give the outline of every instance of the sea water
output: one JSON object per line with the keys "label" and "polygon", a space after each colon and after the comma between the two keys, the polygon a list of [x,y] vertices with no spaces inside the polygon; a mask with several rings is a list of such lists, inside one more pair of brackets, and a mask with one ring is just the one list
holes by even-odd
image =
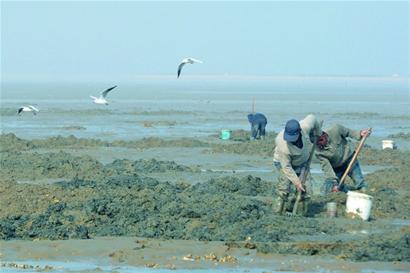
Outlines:
{"label": "sea water", "polygon": [[[378,146],[386,135],[410,131],[410,95],[408,79],[391,77],[385,78],[316,78],[298,77],[288,78],[252,77],[174,79],[165,77],[137,79],[133,82],[93,83],[2,83],[1,94],[1,133],[14,133],[20,137],[31,139],[61,135],[112,140],[122,139],[127,140],[153,136],[162,138],[203,137],[219,133],[221,129],[235,130],[239,129],[250,130],[246,115],[252,111],[252,101],[255,100],[254,110],[265,114],[268,119],[267,131],[280,131],[289,118],[301,119],[309,113],[315,114],[324,121],[324,128],[336,122],[353,129],[373,128],[373,136],[368,142]],[[96,95],[112,85],[119,86],[108,94],[109,105],[95,105],[88,95]],[[33,104],[41,110],[36,116],[26,112],[17,116],[17,110],[21,105]]]}

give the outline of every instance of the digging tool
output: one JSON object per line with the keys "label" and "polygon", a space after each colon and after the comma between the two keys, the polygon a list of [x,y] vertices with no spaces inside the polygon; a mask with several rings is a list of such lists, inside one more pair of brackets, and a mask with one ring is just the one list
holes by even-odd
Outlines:
{"label": "digging tool", "polygon": [[[302,184],[303,185],[304,185],[307,178],[309,172],[310,166],[313,156],[315,148],[315,143],[313,143],[310,155],[307,162],[300,175],[299,178]],[[301,191],[298,191],[297,194],[295,202],[293,208],[292,212],[292,216],[296,216],[298,205],[301,199],[301,195],[302,195]]]}
{"label": "digging tool", "polygon": [[253,96],[252,103],[252,114],[256,113],[255,112],[255,99]]}
{"label": "digging tool", "polygon": [[[316,138],[315,138],[312,144],[312,148],[307,162],[301,173],[299,178],[302,184],[303,185],[304,185],[308,175],[310,169],[310,165],[312,160],[315,148],[316,142]],[[301,195],[302,195],[301,191],[299,191],[298,190],[297,195],[293,208],[292,212],[292,216],[296,216],[298,205],[301,199]],[[323,124],[324,121],[322,119],[320,123],[320,128],[322,128]]]}
{"label": "digging tool", "polygon": [[[338,191],[342,185],[343,185],[344,181],[351,170],[353,165],[355,162],[360,152],[363,147],[366,140],[369,134],[363,137],[362,138],[358,146],[355,151],[353,156],[349,164],[340,180],[336,191]],[[372,128],[369,128],[368,131],[371,132]]]}

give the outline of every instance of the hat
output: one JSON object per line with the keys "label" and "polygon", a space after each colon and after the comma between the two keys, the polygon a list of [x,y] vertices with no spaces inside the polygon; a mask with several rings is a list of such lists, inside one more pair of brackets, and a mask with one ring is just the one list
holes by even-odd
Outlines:
{"label": "hat", "polygon": [[290,119],[292,120],[287,121],[285,128],[284,135],[284,140],[288,142],[295,142],[299,137],[301,129],[300,125],[298,121],[294,119]]}

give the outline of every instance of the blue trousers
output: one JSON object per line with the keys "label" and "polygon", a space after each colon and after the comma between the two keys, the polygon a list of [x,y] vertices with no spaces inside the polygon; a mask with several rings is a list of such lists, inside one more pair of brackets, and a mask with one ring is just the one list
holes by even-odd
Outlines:
{"label": "blue trousers", "polygon": [[265,136],[265,131],[266,123],[253,123],[251,126],[251,136],[254,140],[255,139],[258,137],[258,133],[259,133],[259,137]]}
{"label": "blue trousers", "polygon": [[[351,170],[348,174],[348,175],[353,181],[355,186],[351,187],[347,186],[343,184],[340,190],[344,192],[346,192],[349,190],[358,190],[364,187],[368,187],[367,183],[365,182],[360,166],[358,159],[353,165]],[[336,176],[340,179],[343,175],[347,167],[350,160],[347,160],[345,164],[340,167],[334,169]]]}

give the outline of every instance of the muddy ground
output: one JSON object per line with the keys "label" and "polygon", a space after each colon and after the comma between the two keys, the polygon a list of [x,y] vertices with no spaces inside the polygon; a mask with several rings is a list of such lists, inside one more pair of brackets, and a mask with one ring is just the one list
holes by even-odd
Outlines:
{"label": "muddy ground", "polygon": [[99,237],[92,240],[71,240],[9,241],[3,242],[3,247],[10,250],[7,259],[15,262],[2,262],[0,266],[4,272],[13,272],[17,270],[25,272],[108,272],[112,273],[127,272],[152,272],[165,273],[174,270],[178,272],[203,272],[216,272],[220,273],[237,272],[257,273],[266,272],[337,272],[341,273],[362,272],[406,272],[409,263],[403,262],[385,262],[371,261],[354,263],[345,261],[341,258],[333,259],[331,257],[318,255],[312,256],[269,254],[262,253],[253,247],[252,241],[243,243],[246,247],[234,246],[230,243],[184,240],[168,240],[131,237]]}
{"label": "muddy ground", "polygon": [[[275,179],[260,178],[257,174],[225,173],[214,176],[212,169],[204,172],[202,164],[182,164],[160,158],[147,158],[135,160],[120,157],[106,164],[89,155],[78,156],[66,150],[94,148],[126,148],[135,153],[154,148],[180,147],[186,149],[201,149],[201,153],[215,155],[259,156],[268,162],[273,152],[273,131],[265,141],[248,141],[248,133],[244,131],[233,131],[231,142],[219,140],[217,135],[206,139],[187,138],[173,139],[148,138],[135,141],[106,141],[95,139],[80,139],[72,136],[33,140],[21,139],[12,134],[0,135],[0,240],[20,239],[25,240],[50,239],[86,239],[104,236],[135,236],[148,238],[211,241],[224,241],[228,247],[243,249],[254,249],[260,253],[294,254],[313,256],[331,255],[340,259],[359,261],[401,261],[410,262],[410,229],[407,221],[410,216],[410,152],[394,150],[375,150],[367,146],[360,157],[362,165],[386,167],[365,176],[374,199],[371,221],[365,222],[358,219],[349,219],[344,215],[345,195],[341,193],[328,196],[314,195],[309,208],[309,217],[290,217],[276,215],[272,211],[272,200],[275,188]],[[338,204],[338,218],[326,218],[325,203],[335,200]],[[42,179],[48,179],[49,183],[34,183]],[[182,173],[185,179],[177,179]]]}

